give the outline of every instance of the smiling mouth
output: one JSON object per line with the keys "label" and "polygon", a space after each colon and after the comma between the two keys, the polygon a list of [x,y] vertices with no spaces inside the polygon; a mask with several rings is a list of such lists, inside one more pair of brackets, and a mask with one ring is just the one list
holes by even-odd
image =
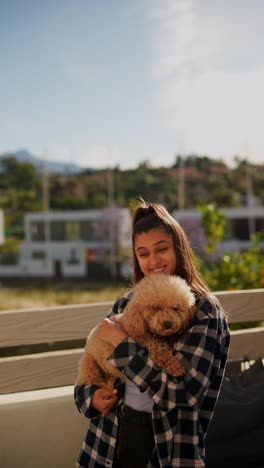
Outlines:
{"label": "smiling mouth", "polygon": [[149,271],[152,273],[161,273],[165,271],[166,267],[167,266],[163,266],[163,267],[152,269]]}

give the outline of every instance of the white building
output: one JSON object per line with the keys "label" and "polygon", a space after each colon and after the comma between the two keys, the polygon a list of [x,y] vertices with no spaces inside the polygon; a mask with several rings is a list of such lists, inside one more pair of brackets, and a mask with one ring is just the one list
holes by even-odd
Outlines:
{"label": "white building", "polygon": [[27,213],[24,219],[25,241],[21,244],[18,265],[0,265],[0,276],[46,276],[81,277],[106,273],[114,276],[121,261],[121,252],[123,256],[130,246],[131,226],[131,219],[129,210],[113,206],[100,210],[60,211],[55,211],[32,213]]}
{"label": "white building", "polygon": [[[246,206],[244,207],[220,209],[225,216],[227,221],[224,239],[219,243],[218,247],[217,254],[221,255],[227,252],[232,252],[246,250],[251,246],[250,236],[256,232],[260,232],[264,235],[264,206],[254,206],[250,207]],[[201,213],[197,210],[176,210],[172,213],[175,218],[187,232],[193,244],[197,245],[199,251],[199,236],[201,233],[201,227],[200,223]],[[261,246],[264,247],[264,242],[261,240]]]}
{"label": "white building", "polygon": [[[90,277],[115,276],[119,269],[128,277],[131,272],[130,259],[131,237],[131,217],[128,209],[113,206],[98,210],[62,211],[55,211],[32,213],[26,214],[24,220],[25,239],[21,245],[17,264],[0,264],[0,277],[51,277],[55,276],[70,277]],[[257,232],[264,232],[264,207],[260,206],[229,208],[221,210],[227,218],[225,238],[219,243],[216,257],[228,252],[247,250],[250,246],[250,234]],[[201,213],[197,210],[176,210],[172,214],[183,227],[191,241],[193,248],[200,254],[205,242],[203,231],[200,223]],[[3,217],[0,209],[0,242],[3,241]],[[261,244],[264,249],[263,240]]]}

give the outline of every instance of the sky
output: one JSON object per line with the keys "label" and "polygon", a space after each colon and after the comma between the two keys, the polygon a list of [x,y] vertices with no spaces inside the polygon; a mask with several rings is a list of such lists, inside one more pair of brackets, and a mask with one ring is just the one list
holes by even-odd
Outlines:
{"label": "sky", "polygon": [[25,149],[38,157],[95,168],[118,165],[122,168],[135,167],[141,162],[147,160],[153,165],[170,165],[174,163],[176,155],[193,153],[222,159],[231,165],[235,155],[259,163],[264,163],[264,0],[37,0],[0,0],[0,153]]}

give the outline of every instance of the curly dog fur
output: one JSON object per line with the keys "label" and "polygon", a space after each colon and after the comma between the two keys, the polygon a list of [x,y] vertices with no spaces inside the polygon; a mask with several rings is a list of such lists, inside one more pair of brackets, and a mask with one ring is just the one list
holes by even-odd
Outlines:
{"label": "curly dog fur", "polygon": [[[120,321],[127,334],[142,346],[147,348],[154,363],[160,367],[165,368],[168,373],[176,377],[184,374],[184,367],[174,355],[171,340],[175,334],[182,330],[187,329],[190,322],[195,313],[195,298],[190,288],[182,278],[163,274],[154,274],[144,278],[134,287],[132,297],[122,314],[110,317],[114,321]],[[84,353],[80,361],[77,383],[89,385],[93,384],[102,387],[113,388],[117,377],[124,381],[126,376],[108,362],[107,357],[113,352],[113,346],[99,338],[97,332],[98,327],[95,327],[88,336]]]}

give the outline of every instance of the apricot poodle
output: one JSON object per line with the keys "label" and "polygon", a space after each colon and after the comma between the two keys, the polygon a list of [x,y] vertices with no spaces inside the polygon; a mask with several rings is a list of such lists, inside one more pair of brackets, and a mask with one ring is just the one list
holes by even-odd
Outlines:
{"label": "apricot poodle", "polygon": [[[127,334],[140,345],[148,349],[150,357],[155,364],[163,368],[172,376],[180,376],[184,374],[184,368],[174,355],[172,343],[177,339],[177,333],[187,329],[196,311],[194,296],[190,288],[182,278],[158,273],[144,278],[134,287],[132,297],[121,315],[110,316],[111,320],[121,322]],[[79,371],[77,383],[88,385],[94,384],[101,387],[113,388],[116,377],[125,380],[124,374],[110,364],[107,359],[113,350],[113,346],[99,338],[96,326],[88,336],[84,352],[79,364]]]}

